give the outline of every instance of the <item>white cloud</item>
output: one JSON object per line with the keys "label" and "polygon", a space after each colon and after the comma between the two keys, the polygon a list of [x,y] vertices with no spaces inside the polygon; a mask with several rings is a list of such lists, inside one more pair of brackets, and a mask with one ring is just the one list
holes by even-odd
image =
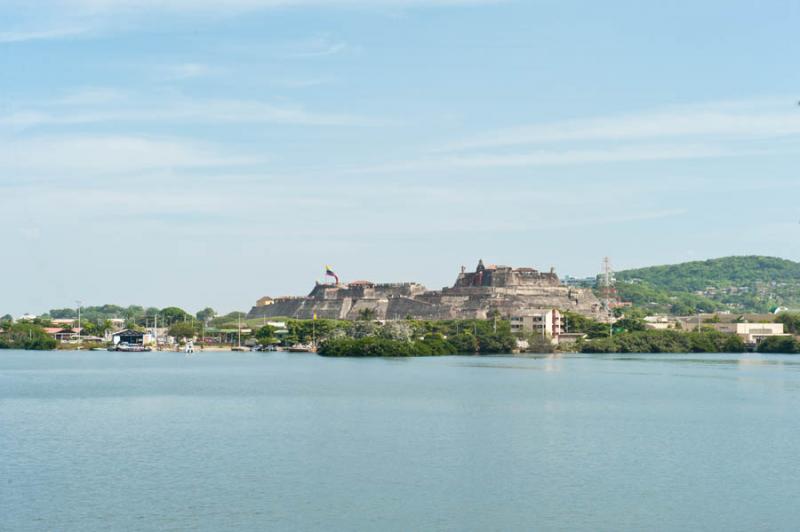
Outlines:
{"label": "white cloud", "polygon": [[497,3],[504,0],[227,0],[223,2],[216,0],[61,0],[60,4],[88,12],[99,13],[114,11],[148,10],[175,11],[246,11],[266,9],[281,8],[321,7],[325,8],[358,7],[426,7],[470,5]]}
{"label": "white cloud", "polygon": [[333,83],[333,80],[328,78],[310,78],[306,79],[296,78],[295,79],[289,78],[283,79],[272,79],[268,81],[272,86],[289,89],[302,89],[315,87]]}
{"label": "white cloud", "polygon": [[350,114],[315,112],[300,106],[279,105],[253,100],[215,99],[194,99],[172,94],[158,94],[147,99],[114,91],[104,91],[96,89],[81,92],[54,101],[55,105],[41,105],[17,109],[0,116],[0,127],[17,128],[105,123],[259,123],[312,126],[365,126],[386,125],[385,121]]}
{"label": "white cloud", "polygon": [[18,178],[27,176],[52,180],[61,177],[84,177],[89,178],[167,169],[191,169],[252,164],[260,160],[252,157],[234,156],[220,152],[212,146],[172,139],[156,139],[126,136],[72,136],[5,141],[0,146],[0,180],[13,177]]}
{"label": "white cloud", "polygon": [[345,51],[351,48],[344,42],[334,40],[326,36],[319,36],[313,38],[284,45],[282,55],[291,58],[310,58],[331,56]]}
{"label": "white cloud", "polygon": [[13,31],[0,32],[0,43],[16,43],[29,41],[57,39],[77,36],[88,32],[87,28],[70,27],[66,28],[59,28],[43,30]]}
{"label": "white cloud", "polygon": [[213,73],[214,69],[206,64],[190,62],[174,65],[166,66],[161,68],[160,71],[163,72],[165,78],[171,80],[184,80],[207,76]]}
{"label": "white cloud", "polygon": [[482,134],[444,146],[444,152],[480,148],[494,148],[518,145],[591,141],[635,141],[662,138],[694,139],[701,138],[764,138],[800,134],[800,113],[794,100],[787,97],[778,104],[775,100],[686,106],[642,113],[590,119],[581,119],[528,125],[503,129]]}
{"label": "white cloud", "polygon": [[647,144],[585,149],[543,149],[514,153],[481,153],[443,156],[349,169],[341,173],[354,175],[384,173],[445,172],[450,171],[576,165],[598,163],[611,163],[695,159],[757,154],[762,152],[751,150],[732,149],[722,145],[706,144]]}

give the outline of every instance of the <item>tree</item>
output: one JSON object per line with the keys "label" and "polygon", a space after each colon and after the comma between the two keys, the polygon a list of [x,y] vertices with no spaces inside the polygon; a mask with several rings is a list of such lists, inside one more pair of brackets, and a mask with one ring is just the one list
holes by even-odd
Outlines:
{"label": "tree", "polygon": [[0,347],[30,350],[51,350],[57,348],[57,341],[51,336],[44,331],[42,327],[31,323],[23,322],[9,325],[0,339]]}
{"label": "tree", "polygon": [[170,326],[168,331],[169,335],[177,339],[185,338],[190,339],[195,336],[195,329],[191,323],[187,322],[177,322]]}
{"label": "tree", "polygon": [[764,339],[757,345],[757,351],[761,353],[790,354],[795,354],[800,353],[800,343],[791,336],[772,336]]}
{"label": "tree", "polygon": [[782,312],[775,317],[775,322],[784,324],[784,328],[785,332],[795,334],[800,334],[800,313],[786,312]]}
{"label": "tree", "polygon": [[614,329],[620,329],[627,332],[642,331],[646,329],[645,322],[642,318],[629,317],[624,318],[619,320],[614,324]]}
{"label": "tree", "polygon": [[206,308],[196,313],[196,318],[200,321],[206,323],[212,319],[216,316],[215,310],[207,306]]}
{"label": "tree", "polygon": [[277,330],[274,326],[266,325],[256,330],[255,336],[259,343],[263,345],[269,345],[276,344],[279,342],[275,335]]}
{"label": "tree", "polygon": [[495,333],[482,334],[478,336],[479,348],[481,353],[510,353],[516,346],[516,339],[508,332],[503,332],[499,331]]}
{"label": "tree", "polygon": [[175,323],[179,321],[185,321],[191,318],[192,316],[182,309],[177,307],[169,307],[162,309],[159,313],[160,319],[166,324],[170,324]]}
{"label": "tree", "polygon": [[88,320],[83,322],[82,323],[82,332],[81,330],[82,335],[93,336],[98,334],[98,325],[93,322]]}
{"label": "tree", "polygon": [[535,333],[527,336],[528,345],[527,352],[532,353],[551,353],[555,351],[555,347],[549,338],[540,334]]}
{"label": "tree", "polygon": [[448,339],[455,349],[456,353],[472,354],[479,352],[479,343],[477,338],[469,332],[464,332],[447,337]]}
{"label": "tree", "polygon": [[48,313],[52,319],[73,319],[77,318],[77,311],[72,308],[65,308],[61,309],[51,309]]}
{"label": "tree", "polygon": [[413,327],[406,321],[387,321],[379,331],[379,335],[384,338],[395,340],[410,341],[414,335]]}
{"label": "tree", "polygon": [[364,308],[358,311],[358,321],[373,321],[376,317],[376,313],[375,309],[369,308]]}

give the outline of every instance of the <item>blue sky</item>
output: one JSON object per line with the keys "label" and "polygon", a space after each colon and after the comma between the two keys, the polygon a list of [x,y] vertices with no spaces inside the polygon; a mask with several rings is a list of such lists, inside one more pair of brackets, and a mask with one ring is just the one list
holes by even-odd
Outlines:
{"label": "blue sky", "polygon": [[41,312],[53,307],[108,303],[246,310],[260,295],[305,294],[331,263],[343,279],[416,280],[434,289],[452,283],[460,266],[486,262],[557,269],[560,274],[593,275],[607,254],[617,269],[735,254],[765,254],[800,260],[800,131],[799,4],[793,1],[617,2],[462,0],[45,0],[0,2],[0,222],[3,226],[0,313]]}

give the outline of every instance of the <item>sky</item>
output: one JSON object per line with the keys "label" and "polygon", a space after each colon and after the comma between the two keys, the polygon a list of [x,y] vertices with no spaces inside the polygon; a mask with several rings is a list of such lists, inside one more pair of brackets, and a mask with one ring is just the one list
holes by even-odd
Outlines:
{"label": "sky", "polygon": [[0,315],[106,303],[245,311],[261,296],[303,295],[330,264],[343,280],[418,281],[433,289],[452,284],[462,264],[472,269],[477,262],[533,267],[579,277],[597,274],[606,255],[616,269],[745,254],[762,254],[800,260],[800,38],[800,3],[793,0],[675,2],[533,0],[0,0],[0,287]]}

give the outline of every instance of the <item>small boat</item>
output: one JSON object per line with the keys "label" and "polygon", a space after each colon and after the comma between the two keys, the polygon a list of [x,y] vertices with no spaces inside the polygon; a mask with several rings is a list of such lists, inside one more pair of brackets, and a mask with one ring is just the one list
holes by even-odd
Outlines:
{"label": "small boat", "polygon": [[316,352],[316,349],[314,345],[310,343],[308,344],[303,344],[299,343],[291,346],[287,349],[290,352]]}
{"label": "small boat", "polygon": [[[151,347],[138,344],[119,343],[113,350],[121,352],[147,352],[151,351]],[[113,348],[108,348],[111,350]]]}

